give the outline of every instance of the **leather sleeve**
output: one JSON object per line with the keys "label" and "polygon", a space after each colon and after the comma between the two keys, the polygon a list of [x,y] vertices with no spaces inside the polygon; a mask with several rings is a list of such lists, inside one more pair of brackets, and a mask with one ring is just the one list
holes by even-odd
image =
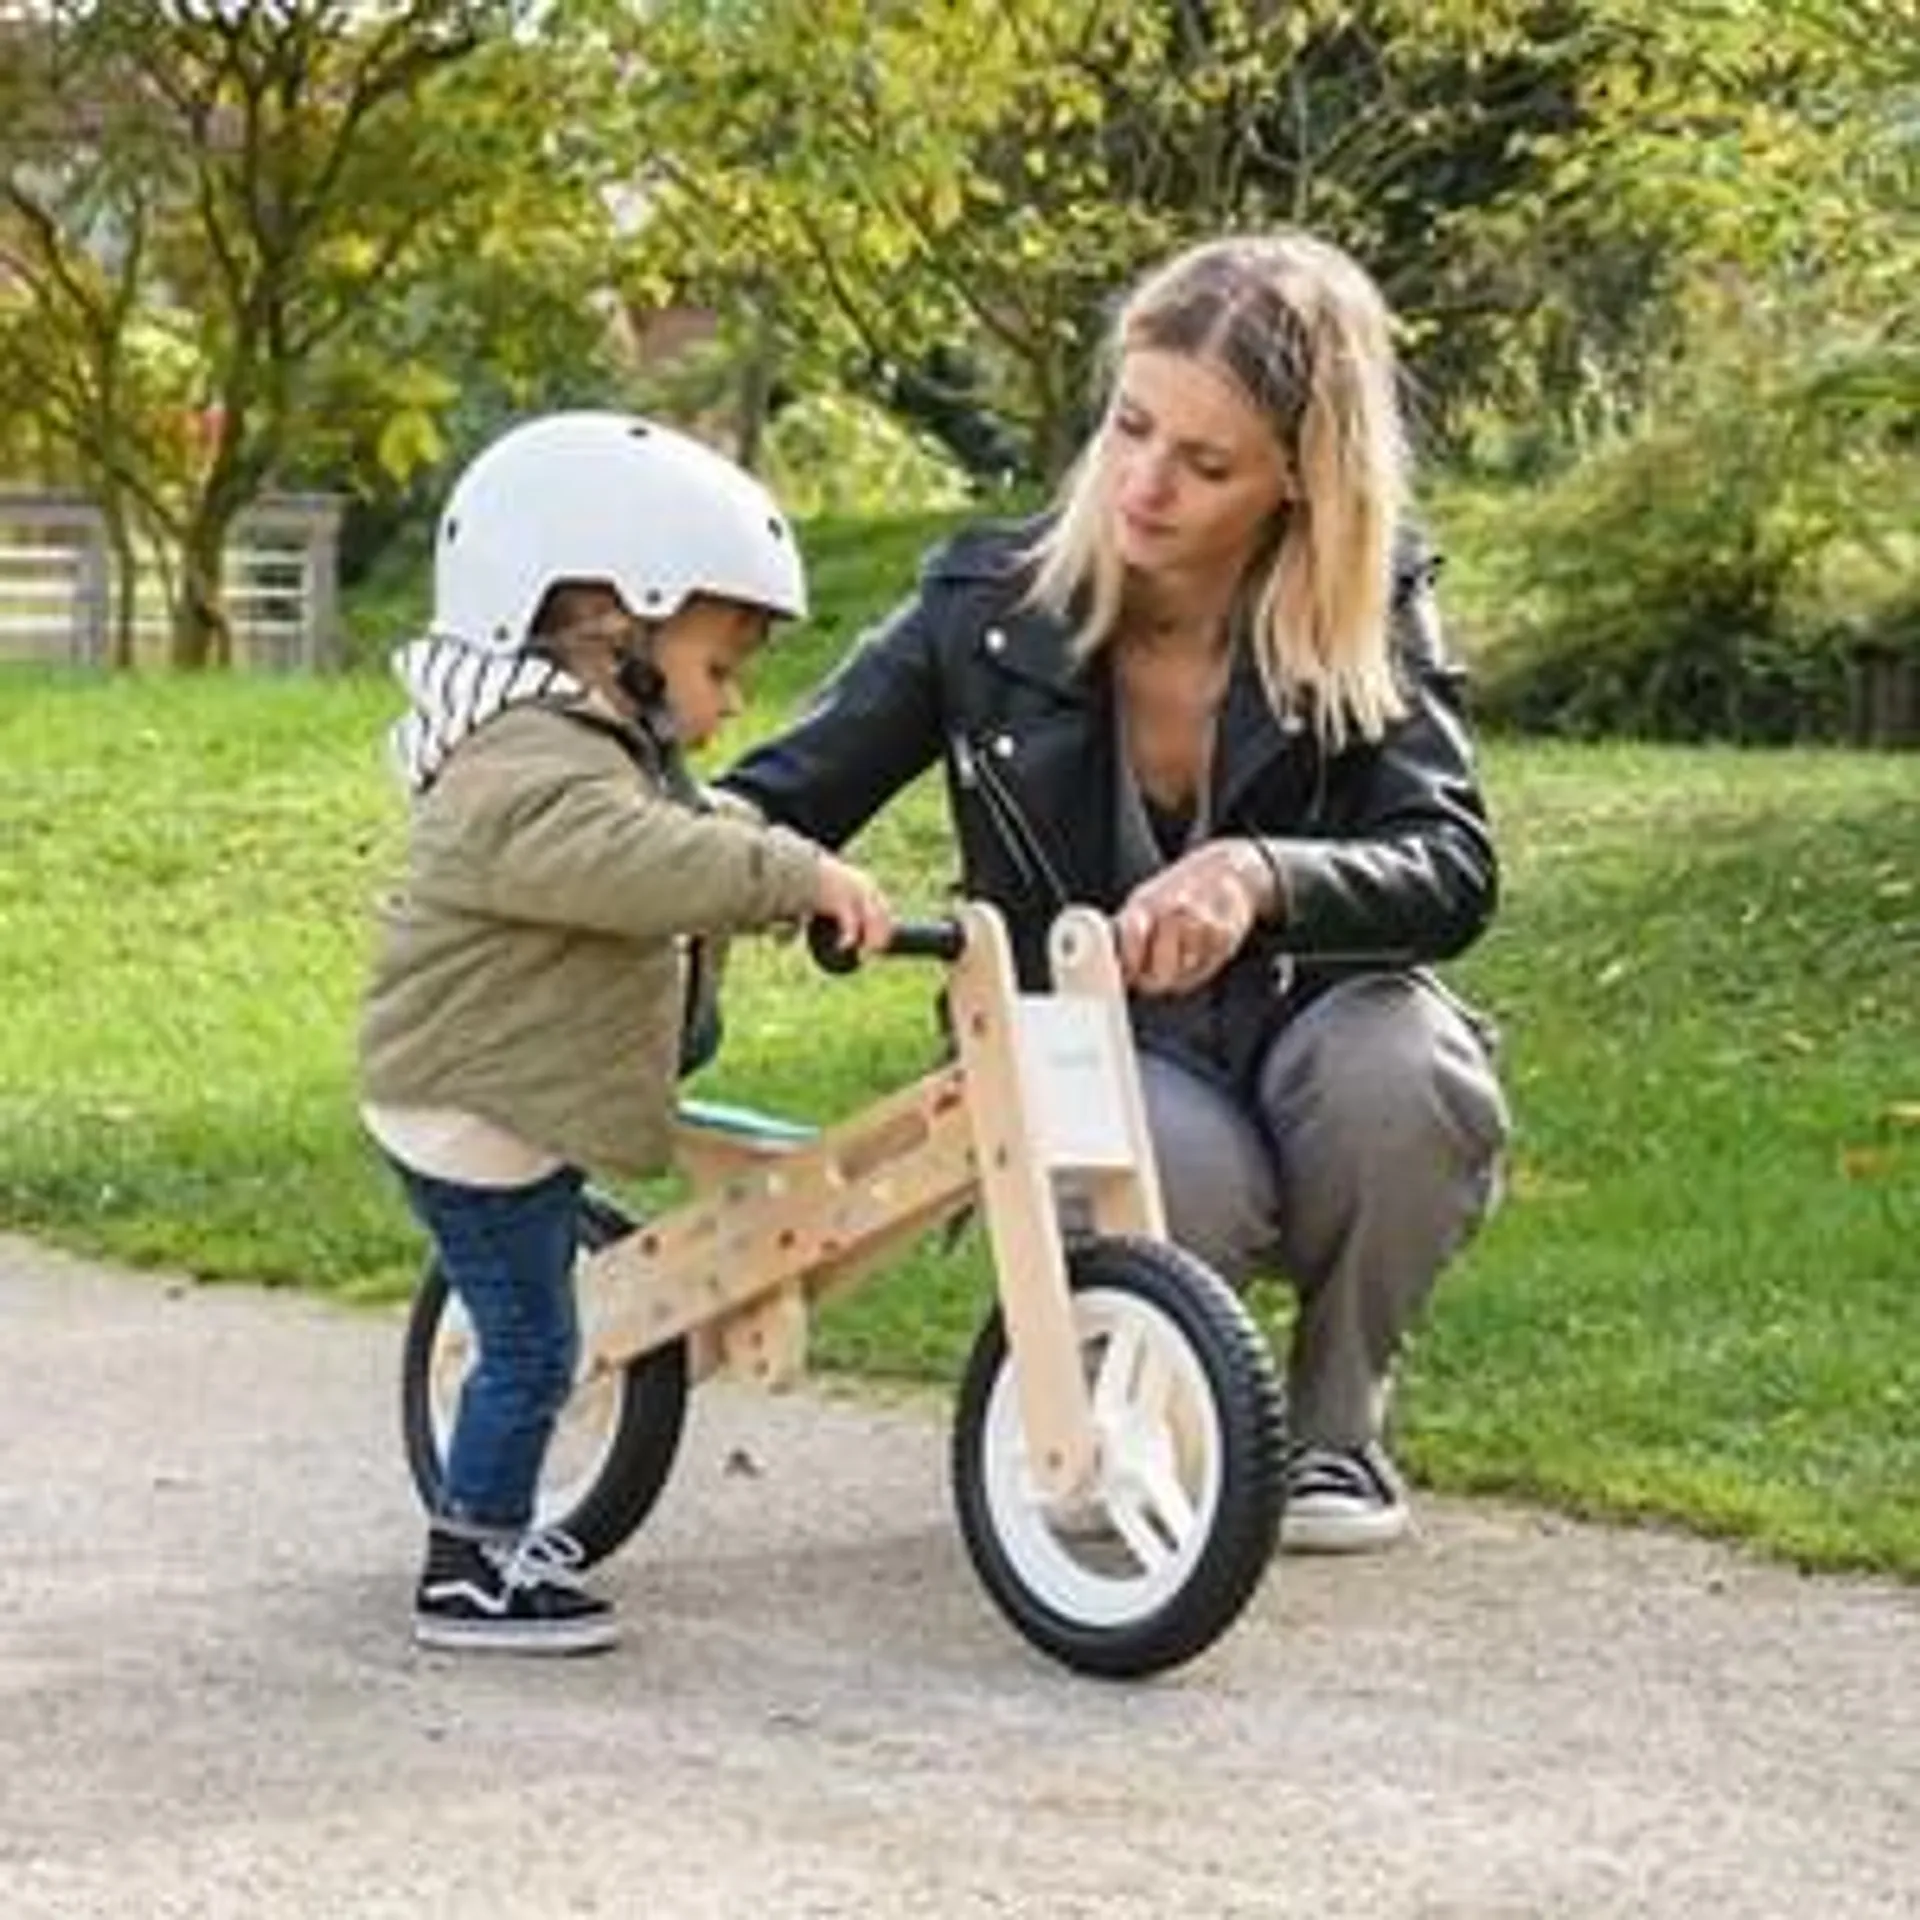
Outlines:
{"label": "leather sleeve", "polygon": [[751,804],[763,815],[833,849],[845,844],[886,802],[938,758],[943,747],[942,695],[933,621],[925,588],[864,636],[789,728],[746,753],[716,784]]}
{"label": "leather sleeve", "polygon": [[1280,937],[1285,948],[1306,960],[1318,955],[1408,963],[1443,959],[1468,947],[1490,920],[1498,897],[1498,865],[1470,738],[1458,705],[1462,676],[1447,658],[1427,568],[1396,605],[1394,642],[1409,710],[1378,742],[1352,744],[1329,765],[1320,836],[1277,836],[1266,843],[1280,871],[1286,904]]}

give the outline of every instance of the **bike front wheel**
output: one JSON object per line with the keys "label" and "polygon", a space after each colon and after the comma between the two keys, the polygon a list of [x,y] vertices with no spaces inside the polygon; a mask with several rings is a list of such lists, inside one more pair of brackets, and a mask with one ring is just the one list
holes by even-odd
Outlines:
{"label": "bike front wheel", "polygon": [[1091,1399],[1098,1457],[1092,1481],[1069,1500],[1048,1500],[1030,1470],[1009,1348],[998,1312],[983,1327],[962,1380],[950,1465],[960,1526],[973,1566],[999,1609],[1034,1646],[1076,1670],[1103,1677],[1136,1678],[1179,1665],[1209,1647],[1237,1618],[1259,1585],[1275,1548],[1284,1487],[1282,1398],[1267,1345],[1244,1306],[1210,1268],[1176,1248],[1146,1240],[1108,1236],[1076,1244],[1067,1253],[1072,1313]]}

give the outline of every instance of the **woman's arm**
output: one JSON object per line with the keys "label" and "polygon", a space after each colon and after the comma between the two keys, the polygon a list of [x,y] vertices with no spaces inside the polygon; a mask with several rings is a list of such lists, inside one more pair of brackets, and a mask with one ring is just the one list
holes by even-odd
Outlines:
{"label": "woman's arm", "polygon": [[716,782],[722,790],[750,803],[765,818],[784,824],[825,846],[839,848],[900,789],[928,767],[943,750],[943,711],[933,625],[924,589],[859,641],[854,651],[817,692],[802,715],[784,731],[749,751]]}
{"label": "woman's arm", "polygon": [[1274,915],[1287,949],[1298,954],[1422,961],[1442,959],[1467,947],[1489,922],[1498,898],[1498,864],[1478,781],[1473,746],[1459,708],[1460,675],[1446,659],[1434,598],[1423,576],[1396,610],[1394,642],[1409,708],[1378,743],[1351,746],[1329,765],[1320,834],[1277,834],[1261,842],[1279,880]]}

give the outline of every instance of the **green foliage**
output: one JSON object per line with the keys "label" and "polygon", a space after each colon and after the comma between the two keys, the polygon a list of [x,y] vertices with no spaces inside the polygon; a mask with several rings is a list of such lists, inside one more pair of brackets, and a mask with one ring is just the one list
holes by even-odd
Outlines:
{"label": "green foliage", "polygon": [[1796,365],[1773,338],[1746,331],[1725,334],[1712,361],[1699,351],[1671,377],[1672,408],[1652,407],[1635,430],[1571,471],[1513,516],[1504,569],[1510,592],[1502,639],[1482,658],[1482,713],[1511,725],[1590,737],[1619,734],[1751,742],[1838,737],[1847,725],[1855,649],[1865,640],[1899,631],[1901,606],[1920,581],[1910,504],[1919,475],[1902,435],[1900,407],[1854,353]]}
{"label": "green foliage", "polygon": [[843,393],[822,392],[780,410],[767,432],[762,474],[791,513],[808,517],[827,515],[868,518],[957,510],[971,499],[966,477],[947,455],[872,403]]}
{"label": "green foliage", "polygon": [[1540,146],[1551,165],[1549,191],[1515,213],[1514,251],[1525,256],[1564,218],[1594,236],[1601,258],[1644,252],[1651,265],[1639,301],[1649,319],[1630,356],[1600,373],[1593,453],[1514,523],[1503,641],[1487,662],[1486,710],[1520,724],[1588,735],[1615,732],[1754,740],[1836,736],[1847,723],[1862,642],[1906,648],[1904,609],[1920,596],[1920,525],[1913,514],[1920,358],[1920,43],[1903,0],[1808,0],[1765,10],[1735,2],[1678,10],[1629,0],[1595,4],[1577,128]]}
{"label": "green foliage", "polygon": [[1604,0],[1593,10],[1606,54],[1589,71],[1587,137],[1562,150],[1561,184],[1591,192],[1622,230],[1652,221],[1693,261],[1716,270],[1738,269],[1752,284],[1817,285],[1831,312],[1876,319],[1897,308],[1913,318],[1920,237],[1910,216],[1920,197],[1920,46],[1908,0],[1801,0],[1765,8],[1733,0],[1675,10],[1648,0]]}
{"label": "green foliage", "polygon": [[1822,351],[1835,333],[1909,371],[1920,308],[1920,44],[1909,0],[1797,0],[1778,6],[1731,0],[1678,8],[1653,0],[1579,0],[1568,112],[1560,123],[1521,136],[1537,167],[1465,236],[1495,250],[1491,278],[1530,291],[1502,378],[1490,388],[1506,434],[1525,430],[1529,413],[1560,442],[1619,431],[1674,357],[1717,332],[1728,295],[1799,318],[1808,349]]}
{"label": "green foliage", "polygon": [[993,355],[1008,411],[1040,441],[1063,441],[1085,354],[1085,320],[1154,217],[1110,192],[1096,144],[1101,102],[1085,60],[1133,61],[1124,30],[1102,22],[1084,46],[1082,10],[1054,4],[1008,9],[962,0],[913,9],[876,9],[852,0],[773,0],[722,11],[695,2],[632,16],[633,57],[622,66],[623,103],[650,159],[645,217],[636,235],[634,279],[660,297],[699,297],[724,309],[748,305],[777,319],[781,357],[806,370],[917,364],[931,347],[959,337]]}
{"label": "green foliage", "polygon": [[0,245],[16,296],[17,401],[120,526],[136,521],[167,550],[179,664],[201,665],[225,654],[217,578],[226,529],[266,482],[316,476],[392,485],[442,453],[442,423],[460,390],[444,359],[455,342],[469,372],[531,315],[539,332],[521,343],[522,362],[590,349],[584,264],[606,257],[611,215],[543,130],[564,103],[567,67],[559,52],[506,34],[513,10],[495,0],[426,0],[399,11],[321,0],[269,8],[120,7],[66,0],[22,30],[0,86]]}
{"label": "green foliage", "polygon": [[1532,176],[1536,163],[1520,136],[1564,119],[1577,46],[1552,5],[1321,1],[1282,8],[1233,1],[1201,10],[1138,0],[1092,9],[1053,0],[1011,8],[976,0],[893,10],[846,0],[773,0],[725,10],[690,0],[637,13],[614,7],[632,42],[617,85],[651,163],[633,263],[635,285],[656,302],[680,296],[773,319],[782,361],[806,378],[856,365],[887,387],[903,371],[937,386],[943,356],[980,375],[997,409],[1025,433],[1031,473],[1056,474],[1076,446],[1087,407],[1090,366],[1110,297],[1148,264],[1201,235],[1286,222],[1322,228],[1375,268],[1405,316],[1434,413],[1488,386],[1490,353],[1531,290],[1486,286],[1494,250],[1465,244],[1475,213]]}

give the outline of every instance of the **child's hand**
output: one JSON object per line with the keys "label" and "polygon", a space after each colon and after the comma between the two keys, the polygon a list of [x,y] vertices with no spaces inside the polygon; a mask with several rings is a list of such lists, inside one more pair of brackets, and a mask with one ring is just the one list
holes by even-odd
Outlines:
{"label": "child's hand", "polygon": [[884,948],[894,929],[891,910],[878,885],[860,869],[824,851],[819,858],[815,912],[835,925],[843,951],[874,952]]}

